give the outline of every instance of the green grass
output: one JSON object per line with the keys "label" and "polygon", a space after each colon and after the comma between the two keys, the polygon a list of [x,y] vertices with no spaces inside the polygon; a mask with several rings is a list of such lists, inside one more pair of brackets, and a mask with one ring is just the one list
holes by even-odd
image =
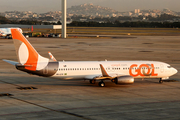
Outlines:
{"label": "green grass", "polygon": [[[128,35],[130,32],[130,35],[137,35],[142,36],[146,35],[157,36],[164,35],[179,36],[180,34],[180,29],[172,28],[129,28],[131,27],[127,28],[113,27],[67,27],[67,34],[85,34],[106,35]],[[33,33],[34,32],[39,32],[47,34],[50,33],[56,33],[61,34],[61,30],[45,29],[34,29]],[[23,31],[29,31],[29,29],[23,29]]]}

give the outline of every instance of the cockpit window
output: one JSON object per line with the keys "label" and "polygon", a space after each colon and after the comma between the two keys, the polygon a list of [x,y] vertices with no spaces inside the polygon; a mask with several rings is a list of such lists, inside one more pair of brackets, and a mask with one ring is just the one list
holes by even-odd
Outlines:
{"label": "cockpit window", "polygon": [[166,66],[169,68],[171,68],[171,66]]}

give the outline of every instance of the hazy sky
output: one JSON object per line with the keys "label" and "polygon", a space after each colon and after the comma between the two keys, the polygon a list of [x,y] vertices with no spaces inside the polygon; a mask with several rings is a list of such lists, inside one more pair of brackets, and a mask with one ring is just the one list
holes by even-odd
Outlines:
{"label": "hazy sky", "polygon": [[[67,0],[67,6],[70,7],[74,5],[78,5],[86,3],[93,3],[94,5],[98,5],[111,8],[117,10],[121,12],[133,10],[138,8],[141,9],[158,9],[162,10],[164,8],[168,8],[175,11],[180,12],[180,0]],[[61,0],[1,0],[0,5],[0,12],[15,10],[20,11],[31,11],[35,12],[42,13],[49,11],[57,11],[61,10]]]}

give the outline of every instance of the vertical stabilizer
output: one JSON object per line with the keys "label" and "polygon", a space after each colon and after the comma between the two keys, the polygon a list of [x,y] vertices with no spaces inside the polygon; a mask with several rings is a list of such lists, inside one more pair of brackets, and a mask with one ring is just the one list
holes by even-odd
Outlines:
{"label": "vertical stabilizer", "polygon": [[38,54],[38,53],[25,37],[16,29],[11,29],[12,36],[14,43],[16,51],[16,52],[19,62],[20,63],[25,66],[26,69],[34,71],[44,69],[42,68],[46,67],[49,61],[49,59],[43,57]]}

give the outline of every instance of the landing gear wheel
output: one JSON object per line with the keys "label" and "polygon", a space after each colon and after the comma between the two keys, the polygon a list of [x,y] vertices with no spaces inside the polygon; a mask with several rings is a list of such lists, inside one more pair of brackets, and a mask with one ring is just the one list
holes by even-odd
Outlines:
{"label": "landing gear wheel", "polygon": [[163,81],[162,78],[161,80],[160,78],[159,83],[161,83],[162,85]]}
{"label": "landing gear wheel", "polygon": [[94,80],[90,80],[91,85],[92,84],[95,84],[96,81]]}
{"label": "landing gear wheel", "polygon": [[102,87],[106,86],[105,85],[105,83],[103,82],[99,82],[99,86]]}
{"label": "landing gear wheel", "polygon": [[111,81],[111,82],[116,83],[116,80],[114,79],[112,80]]}

